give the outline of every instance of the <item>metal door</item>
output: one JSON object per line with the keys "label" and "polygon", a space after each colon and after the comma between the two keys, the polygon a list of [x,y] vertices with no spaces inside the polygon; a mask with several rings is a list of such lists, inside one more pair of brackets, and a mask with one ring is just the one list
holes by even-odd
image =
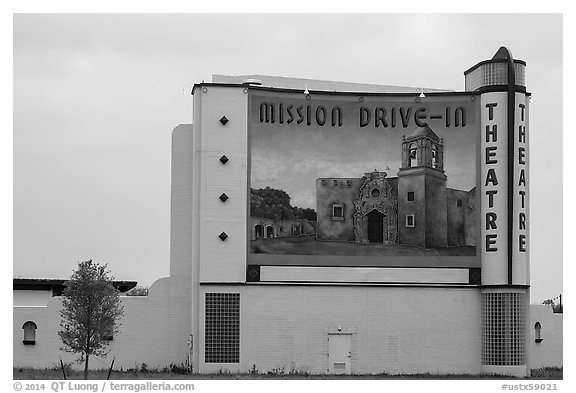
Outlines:
{"label": "metal door", "polygon": [[351,374],[351,342],[352,334],[338,333],[340,334],[328,334],[329,372],[331,374]]}

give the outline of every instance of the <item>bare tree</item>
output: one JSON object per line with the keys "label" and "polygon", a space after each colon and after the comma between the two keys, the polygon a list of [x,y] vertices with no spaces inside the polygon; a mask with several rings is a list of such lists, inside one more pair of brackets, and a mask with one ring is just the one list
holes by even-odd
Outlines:
{"label": "bare tree", "polygon": [[84,361],[84,379],[88,379],[88,368],[90,356],[104,356],[109,352],[108,345],[111,336],[117,334],[120,318],[123,314],[123,307],[120,300],[118,291],[114,287],[107,265],[102,266],[89,260],[90,261],[79,262],[78,267],[73,273],[70,279],[66,282],[62,297],[61,321],[59,335],[64,345],[64,351],[80,354],[79,362]]}

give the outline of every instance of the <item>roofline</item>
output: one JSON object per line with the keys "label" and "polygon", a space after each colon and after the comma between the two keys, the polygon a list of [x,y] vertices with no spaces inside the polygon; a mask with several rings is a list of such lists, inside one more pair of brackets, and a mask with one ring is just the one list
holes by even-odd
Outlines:
{"label": "roofline", "polygon": [[[343,96],[344,95],[359,96],[386,97],[384,96],[395,97],[418,97],[422,92],[393,92],[389,93],[371,92],[345,91],[315,90],[308,89],[310,94],[329,95]],[[203,82],[201,83],[194,84],[191,94],[193,95],[196,88],[209,87],[237,87],[246,88],[250,90],[269,91],[292,93],[304,93],[305,89],[278,88],[274,87],[229,83],[221,83]],[[424,92],[427,97],[432,96],[475,96],[481,94],[477,91],[433,91],[427,92],[424,88]]]}
{"label": "roofline", "polygon": [[[13,278],[13,290],[51,290],[57,293],[63,290],[67,281],[66,279],[50,279],[28,278]],[[137,285],[137,281],[119,280],[113,280],[112,282],[115,288],[116,288],[123,293],[133,288]]]}
{"label": "roofline", "polygon": [[[485,64],[492,63],[506,63],[509,61],[506,59],[488,59],[490,60],[485,60],[481,61],[465,71],[464,70],[464,75],[466,75],[471,72],[475,70],[477,68]],[[521,64],[525,66],[527,65],[527,64],[524,60],[514,59],[514,63],[517,64]]]}

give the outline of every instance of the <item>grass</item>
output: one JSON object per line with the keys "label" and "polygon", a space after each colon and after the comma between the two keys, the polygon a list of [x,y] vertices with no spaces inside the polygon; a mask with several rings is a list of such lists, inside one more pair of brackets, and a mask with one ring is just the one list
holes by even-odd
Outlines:
{"label": "grass", "polygon": [[563,380],[563,368],[557,368],[547,367],[549,368],[531,369],[531,379],[552,380]]}
{"label": "grass", "polygon": [[[364,380],[397,379],[417,380],[421,379],[448,380],[470,380],[483,379],[488,380],[515,379],[519,378],[488,375],[451,374],[440,375],[434,374],[412,374],[390,375],[385,373],[379,374],[345,375],[307,374],[307,372],[281,373],[276,372],[260,373],[256,370],[245,373],[230,373],[224,372],[212,374],[184,374],[170,371],[169,367],[162,370],[151,370],[143,371],[135,369],[124,371],[113,370],[110,379],[115,380],[257,380],[292,379],[296,380],[307,379],[315,380],[338,379],[360,379]],[[48,369],[20,368],[16,366],[13,370],[13,380],[62,380],[62,372],[59,368]],[[563,380],[563,368],[532,369],[530,378],[520,378],[521,379],[546,380]],[[94,370],[89,373],[89,378],[95,380],[104,380],[107,376],[108,370]],[[83,379],[83,371],[67,370],[67,378],[71,380],[78,380]]]}
{"label": "grass", "polygon": [[252,253],[274,254],[307,255],[342,255],[365,256],[421,256],[425,255],[436,256],[472,256],[476,255],[476,247],[468,246],[450,247],[426,249],[408,245],[400,245],[398,244],[388,245],[380,243],[373,244],[369,244],[341,241],[321,241],[309,236],[298,237],[251,240],[251,249]]}

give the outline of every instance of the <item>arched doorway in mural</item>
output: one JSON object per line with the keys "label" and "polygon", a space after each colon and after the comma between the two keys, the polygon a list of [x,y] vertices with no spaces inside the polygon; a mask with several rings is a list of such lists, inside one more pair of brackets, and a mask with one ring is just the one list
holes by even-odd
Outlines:
{"label": "arched doorway in mural", "polygon": [[367,214],[368,238],[369,243],[384,243],[384,221],[386,216],[382,213],[375,209]]}
{"label": "arched doorway in mural", "polygon": [[355,239],[356,243],[383,243],[388,245],[398,243],[398,237],[397,219],[398,213],[398,203],[391,187],[386,178],[387,173],[375,171],[371,173],[365,173],[364,180],[360,188],[358,199],[354,201],[355,212],[353,216],[353,223]]}
{"label": "arched doorway in mural", "polygon": [[269,238],[273,238],[274,233],[273,228],[272,226],[267,226],[266,229],[266,237]]}
{"label": "arched doorway in mural", "polygon": [[262,225],[258,224],[257,224],[254,229],[255,229],[255,238],[263,238],[264,234],[264,230]]}

